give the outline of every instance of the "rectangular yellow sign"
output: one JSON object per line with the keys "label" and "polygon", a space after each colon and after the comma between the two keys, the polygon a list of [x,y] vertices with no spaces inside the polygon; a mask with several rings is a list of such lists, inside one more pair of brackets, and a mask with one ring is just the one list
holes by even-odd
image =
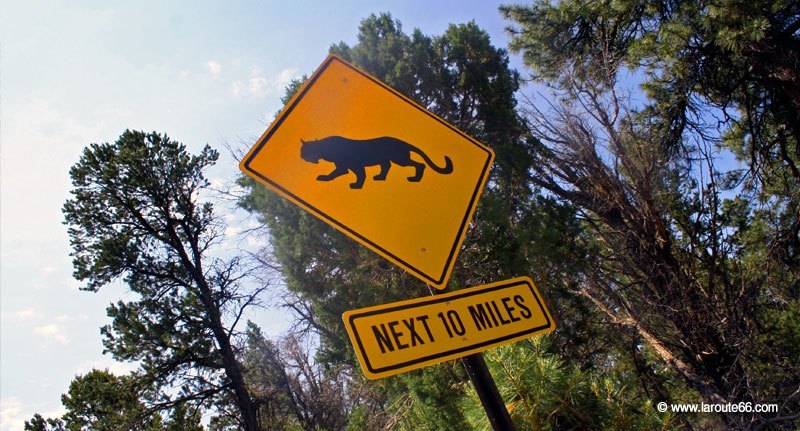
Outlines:
{"label": "rectangular yellow sign", "polygon": [[342,232],[431,285],[443,290],[446,285],[489,174],[494,154],[490,149],[395,90],[337,56],[329,56],[291,100],[239,165],[244,172]]}
{"label": "rectangular yellow sign", "polygon": [[505,281],[461,290],[449,293],[349,311],[343,314],[345,325],[365,375],[371,379],[377,379],[476,353],[500,345],[528,338],[534,335],[550,332],[555,329],[555,324],[532,280],[526,276]]}

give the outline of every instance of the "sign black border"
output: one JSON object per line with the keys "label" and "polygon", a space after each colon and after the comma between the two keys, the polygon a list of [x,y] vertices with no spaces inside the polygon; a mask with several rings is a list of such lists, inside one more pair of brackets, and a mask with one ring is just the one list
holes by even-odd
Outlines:
{"label": "sign black border", "polygon": [[[300,203],[329,224],[356,237],[361,241],[366,243],[410,269],[424,281],[437,286],[443,286],[446,282],[445,277],[452,266],[460,240],[464,235],[469,216],[476,204],[482,190],[490,164],[493,158],[492,153],[476,140],[430,112],[387,85],[335,55],[330,55],[302,88],[301,92],[290,105],[286,107],[269,131],[257,144],[255,150],[251,151],[250,156],[242,163],[248,172]],[[335,219],[250,167],[251,162],[260,152],[289,115],[303,98],[320,76],[334,61],[338,62],[389,91],[403,101],[466,139],[488,154],[478,181],[475,186],[470,201],[450,250],[442,272],[437,278],[427,274]]]}
{"label": "sign black border", "polygon": [[[526,278],[509,280],[483,289],[477,289],[462,293],[458,291],[447,294],[433,296],[422,300],[387,308],[367,311],[350,315],[347,322],[351,328],[362,357],[368,370],[375,374],[383,373],[425,362],[475,349],[479,349],[489,345],[552,328],[553,324],[541,298],[531,282]],[[454,349],[440,353],[426,356],[384,367],[374,368],[371,364],[355,325],[355,319],[422,306],[439,303],[499,290],[518,286],[519,285],[526,285],[536,300],[541,312],[545,317],[546,324],[525,330],[506,335],[502,337]]]}

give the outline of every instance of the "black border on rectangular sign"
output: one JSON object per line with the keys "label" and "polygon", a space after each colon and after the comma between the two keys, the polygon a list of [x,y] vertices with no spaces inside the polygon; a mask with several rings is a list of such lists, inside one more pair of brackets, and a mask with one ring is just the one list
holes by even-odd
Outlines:
{"label": "black border on rectangular sign", "polygon": [[[524,277],[510,280],[482,289],[478,289],[462,293],[458,291],[446,294],[438,295],[411,303],[406,303],[395,307],[383,308],[350,315],[347,324],[349,324],[356,339],[357,346],[367,368],[374,374],[384,373],[402,368],[475,349],[477,349],[544,330],[555,328],[540,296],[529,278]],[[516,286],[525,285],[529,288],[546,320],[546,324],[536,327],[506,335],[502,337],[454,349],[444,352],[418,358],[386,367],[374,368],[370,362],[358,333],[355,328],[355,320],[359,318],[443,302],[481,294]]]}
{"label": "black border on rectangular sign", "polygon": [[[452,265],[460,242],[465,233],[466,226],[483,188],[489,168],[494,157],[492,152],[474,139],[379,80],[354,66],[336,55],[331,54],[303,86],[300,91],[286,108],[280,113],[279,117],[257,144],[254,150],[250,151],[250,156],[243,161],[242,166],[250,173],[281,192],[333,226],[359,239],[412,270],[426,282],[434,285],[443,287],[446,282],[445,278]],[[250,168],[250,163],[262,149],[288,116],[302,99],[318,78],[335,60],[350,69],[382,87],[413,107],[466,139],[488,155],[480,175],[480,180],[476,185],[454,241],[451,247],[445,264],[442,273],[437,276],[432,276],[421,271],[417,268],[343,224],[260,173]]]}

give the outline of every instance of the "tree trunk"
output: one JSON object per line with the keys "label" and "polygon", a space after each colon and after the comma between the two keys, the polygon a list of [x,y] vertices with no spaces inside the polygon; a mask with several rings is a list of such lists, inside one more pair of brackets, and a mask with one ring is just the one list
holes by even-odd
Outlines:
{"label": "tree trunk", "polygon": [[189,235],[194,258],[190,258],[185,247],[176,232],[172,220],[168,219],[169,234],[173,242],[173,246],[180,256],[184,267],[188,269],[198,289],[199,297],[204,309],[222,357],[223,367],[233,389],[236,400],[237,406],[241,414],[241,424],[245,431],[259,431],[257,412],[244,380],[242,370],[233,350],[228,334],[223,324],[219,308],[214,303],[212,290],[202,271],[200,264],[201,260],[196,242],[199,238]]}
{"label": "tree trunk", "polygon": [[682,376],[690,385],[700,392],[704,402],[709,404],[726,403],[726,398],[710,385],[695,371],[693,366],[679,358],[662,342],[654,335],[647,330],[640,322],[629,314],[621,318],[604,303],[585,290],[580,292],[590,300],[600,309],[612,319],[613,323],[630,327],[632,327],[662,359],[666,363],[678,374]]}
{"label": "tree trunk", "polygon": [[256,409],[246,385],[240,365],[235,355],[227,333],[222,323],[219,309],[214,306],[212,292],[204,277],[193,274],[200,290],[200,298],[208,316],[210,325],[222,356],[223,364],[227,377],[229,378],[235,394],[236,402],[242,416],[242,425],[245,431],[258,431],[259,429]]}

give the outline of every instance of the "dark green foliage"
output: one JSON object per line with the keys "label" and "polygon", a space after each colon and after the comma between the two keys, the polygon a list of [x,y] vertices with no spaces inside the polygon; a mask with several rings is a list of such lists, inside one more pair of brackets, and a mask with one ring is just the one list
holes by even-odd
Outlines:
{"label": "dark green foliage", "polygon": [[395,428],[399,430],[428,430],[432,431],[441,430],[449,430],[456,431],[468,429],[467,423],[458,402],[465,396],[465,389],[464,374],[459,361],[426,367],[399,376],[399,385],[403,388],[404,393],[394,394],[387,412],[397,421]]}
{"label": "dark green foliage", "polygon": [[[565,429],[620,430],[649,430],[670,428],[671,416],[658,413],[650,400],[637,395],[636,384],[631,373],[623,372],[624,368],[596,374],[590,373],[568,364],[556,354],[551,337],[543,336],[531,340],[503,346],[488,351],[484,356],[517,428],[521,430],[534,429],[550,430]],[[470,391],[469,397],[463,400],[472,428],[478,430],[487,430],[491,429],[474,391]]]}
{"label": "dark green foliage", "polygon": [[[626,328],[659,359],[648,365],[632,353],[637,373],[647,391],[672,400],[692,398],[655,372],[658,363],[664,364],[707,402],[744,401],[781,403],[782,411],[772,417],[753,415],[722,415],[720,427],[770,426],[792,428],[799,407],[796,389],[800,383],[792,328],[800,324],[791,310],[797,307],[800,220],[797,165],[800,71],[800,10],[796,2],[557,2],[536,1],[531,5],[500,8],[514,23],[512,49],[522,52],[535,80],[550,85],[556,95],[549,111],[536,101],[529,106],[528,125],[540,143],[534,146],[534,182],[582,211],[586,220],[586,238],[595,255],[586,260],[585,284],[581,291],[616,325]],[[720,169],[719,151],[727,148],[747,166],[746,170]],[[640,91],[626,87],[624,77],[630,72],[644,82]]]}
{"label": "dark green foliage", "polygon": [[217,152],[207,146],[197,155],[189,154],[184,145],[157,133],[125,131],[114,144],[91,144],[69,172],[73,182],[72,198],[66,202],[63,209],[70,236],[76,279],[88,282],[85,289],[94,291],[120,278],[136,296],[108,306],[112,324],[102,328],[105,348],[118,360],[141,362],[141,375],[136,379],[142,393],[156,405],[166,408],[186,402],[193,406],[209,405],[217,396],[233,395],[243,427],[256,430],[253,405],[244,383],[232,343],[232,337],[242,309],[255,301],[258,292],[243,292],[239,282],[243,275],[237,259],[225,261],[208,257],[209,250],[219,239],[222,227],[214,217],[212,204],[199,202],[200,196],[210,186],[202,173],[217,160]]}
{"label": "dark green foliage", "polygon": [[163,421],[162,429],[174,431],[203,431],[205,429],[201,422],[202,417],[199,410],[191,408],[185,404],[178,404],[173,409],[169,417]]}
{"label": "dark green foliage", "polygon": [[44,419],[41,415],[37,413],[32,417],[30,421],[25,421],[24,428],[25,431],[62,431],[66,430],[63,423],[62,419]]}
{"label": "dark green foliage", "polygon": [[[189,409],[185,404],[180,404],[171,409],[156,409],[148,407],[140,392],[139,376],[133,374],[129,376],[117,376],[107,371],[94,370],[82,376],[78,376],[71,382],[68,392],[62,396],[62,403],[67,411],[61,418],[44,420],[38,413],[27,423],[24,429],[32,431],[81,431],[85,430],[100,431],[114,431],[119,430],[142,431],[170,430],[175,431],[202,431],[200,412],[195,409]],[[159,412],[164,412],[168,414],[166,418]]]}
{"label": "dark green foliage", "polygon": [[[64,212],[74,250],[75,275],[78,280],[88,280],[87,290],[95,290],[118,277],[127,276],[131,283],[144,284],[149,274],[141,271],[128,274],[134,266],[161,262],[164,252],[176,254],[173,246],[181,241],[199,237],[211,225],[211,204],[196,208],[191,194],[208,185],[202,175],[203,169],[215,162],[219,154],[207,147],[196,158],[189,155],[183,145],[170,140],[165,136],[140,132],[126,131],[115,144],[93,144],[85,149],[81,161],[69,171],[73,182],[73,198],[64,205]],[[168,255],[163,264],[168,270],[177,271],[180,256]],[[180,231],[180,237],[172,224],[181,223],[194,228]],[[176,231],[176,237],[171,237],[172,231]],[[175,220],[182,216],[190,217]]]}
{"label": "dark green foliage", "polygon": [[62,396],[62,402],[67,411],[63,418],[67,429],[71,431],[87,430],[108,431],[124,429],[129,430],[155,430],[162,429],[163,424],[159,415],[153,415],[139,399],[135,381],[128,377],[118,377],[106,371],[94,370],[86,375],[77,377],[70,385],[68,393]]}

